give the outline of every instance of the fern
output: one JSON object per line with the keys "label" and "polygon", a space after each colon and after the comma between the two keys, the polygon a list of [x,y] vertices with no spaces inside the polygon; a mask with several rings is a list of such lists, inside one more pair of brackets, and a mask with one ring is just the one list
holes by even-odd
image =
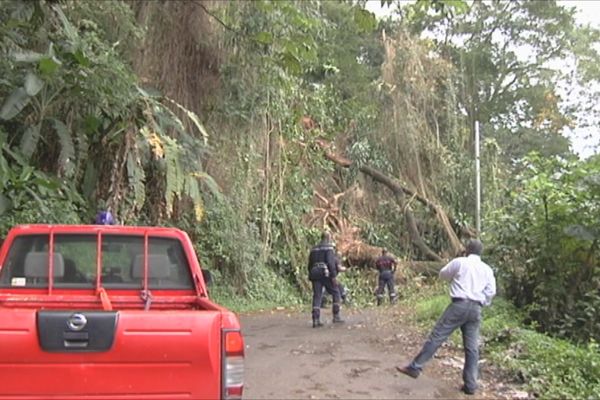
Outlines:
{"label": "fern", "polygon": [[211,193],[213,195],[219,199],[222,194],[221,189],[215,180],[211,176],[204,172],[194,172],[192,176],[201,180],[201,181]]}

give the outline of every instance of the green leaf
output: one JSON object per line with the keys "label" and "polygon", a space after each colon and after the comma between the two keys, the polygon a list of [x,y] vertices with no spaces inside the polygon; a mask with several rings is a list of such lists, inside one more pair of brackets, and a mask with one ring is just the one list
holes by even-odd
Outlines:
{"label": "green leaf", "polygon": [[57,180],[46,177],[42,172],[36,171],[35,174],[35,178],[33,179],[33,183],[34,183],[39,187],[43,187],[50,190],[54,191],[58,190],[61,186],[61,185]]}
{"label": "green leaf", "polygon": [[356,7],[354,13],[354,20],[360,30],[364,32],[369,32],[374,30],[377,26],[377,21],[375,15],[367,10],[363,9],[359,7]]}
{"label": "green leaf", "polygon": [[285,69],[292,74],[296,75],[300,75],[302,72],[302,66],[298,58],[290,53],[283,53],[281,56],[280,65]]}
{"label": "green leaf", "polygon": [[36,124],[28,127],[25,132],[21,140],[20,146],[21,152],[26,158],[28,160],[30,159],[34,152],[36,148],[39,141],[40,137],[41,124]]}
{"label": "green leaf", "polygon": [[80,49],[79,49],[72,53],[71,54],[72,56],[75,61],[80,65],[86,67],[90,66],[91,63],[89,58],[85,56],[82,50]]}
{"label": "green leaf", "polygon": [[6,153],[10,155],[18,164],[24,167],[24,166],[28,165],[27,160],[26,160],[18,153],[11,150],[8,146],[4,146],[3,149]]}
{"label": "green leaf", "polygon": [[101,120],[92,114],[89,114],[85,117],[84,122],[84,127],[86,134],[91,135],[96,132],[101,125]]}
{"label": "green leaf", "polygon": [[38,67],[41,73],[45,75],[51,75],[57,70],[61,63],[55,58],[53,57],[43,57],[39,62]]}
{"label": "green leaf", "polygon": [[462,0],[442,0],[442,3],[446,6],[452,9],[453,9],[456,14],[461,14],[465,13],[469,11],[469,6],[466,1]]}
{"label": "green leaf", "polygon": [[25,88],[26,92],[29,96],[33,96],[37,95],[44,85],[44,83],[38,76],[29,71],[25,79]]}
{"label": "green leaf", "polygon": [[9,120],[15,117],[24,108],[25,108],[30,101],[30,97],[27,93],[25,89],[20,87],[13,91],[4,104],[0,112],[0,118],[5,120]]}
{"label": "green leaf", "polygon": [[268,45],[273,43],[273,36],[270,32],[266,32],[264,31],[258,33],[254,36],[254,40],[262,44]]}

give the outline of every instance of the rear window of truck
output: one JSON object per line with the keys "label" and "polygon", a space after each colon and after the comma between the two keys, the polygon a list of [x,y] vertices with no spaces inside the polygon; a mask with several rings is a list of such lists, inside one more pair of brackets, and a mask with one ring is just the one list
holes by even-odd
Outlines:
{"label": "rear window of truck", "polygon": [[[148,270],[148,289],[193,289],[193,284],[187,259],[179,240],[165,237],[148,237],[148,254],[144,252],[144,236],[102,234],[101,240],[100,258],[98,256],[98,236],[82,234],[53,234],[53,287],[82,289],[95,287],[98,279],[97,261],[100,259],[100,280],[102,286],[108,289],[142,289],[144,283],[146,263]],[[50,239],[48,235],[24,235],[16,238],[12,244],[0,274],[0,287],[47,288],[49,284],[50,266]]]}

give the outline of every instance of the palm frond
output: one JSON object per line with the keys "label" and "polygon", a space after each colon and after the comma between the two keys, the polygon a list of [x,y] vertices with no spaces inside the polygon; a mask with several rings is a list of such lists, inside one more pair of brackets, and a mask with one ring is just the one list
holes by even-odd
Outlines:
{"label": "palm frond", "polygon": [[175,140],[167,137],[163,137],[165,148],[166,174],[166,189],[164,194],[166,203],[167,214],[171,215],[175,198],[181,195],[184,184],[184,175],[180,161],[180,148]]}
{"label": "palm frond", "polygon": [[126,165],[127,169],[129,186],[133,190],[134,196],[134,200],[133,209],[140,209],[143,205],[146,199],[145,186],[145,173],[138,154],[132,151],[127,154],[127,160]]}
{"label": "palm frond", "polygon": [[64,176],[68,178],[74,177],[75,169],[75,149],[72,137],[66,125],[62,122],[56,119],[50,119],[58,136],[61,147],[58,163],[59,171],[62,171]]}
{"label": "palm frond", "polygon": [[201,134],[205,145],[207,144],[208,138],[208,133],[201,122],[198,116],[192,111],[184,107],[178,103],[171,99],[165,96],[166,99],[177,107],[184,112],[187,117],[192,121],[198,130]]}
{"label": "palm frond", "polygon": [[200,222],[204,215],[204,204],[198,183],[197,179],[191,174],[186,177],[185,182],[185,192],[191,199],[193,203],[194,207],[194,214],[197,221]]}
{"label": "palm frond", "polygon": [[25,131],[21,140],[20,147],[21,153],[25,156],[26,160],[29,160],[35,151],[37,147],[40,137],[41,123],[29,126]]}

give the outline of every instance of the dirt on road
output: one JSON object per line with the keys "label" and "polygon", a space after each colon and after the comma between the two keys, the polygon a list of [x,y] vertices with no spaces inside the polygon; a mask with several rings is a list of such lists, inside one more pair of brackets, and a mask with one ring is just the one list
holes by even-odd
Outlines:
{"label": "dirt on road", "polygon": [[475,396],[464,395],[459,389],[462,383],[462,356],[459,349],[448,346],[442,347],[417,380],[396,372],[395,366],[406,364],[419,349],[425,337],[409,326],[403,326],[402,319],[405,315],[399,308],[393,307],[344,310],[345,324],[332,324],[330,310],[323,310],[322,316],[325,326],[313,330],[308,312],[280,310],[241,315],[242,325],[246,343],[246,366],[244,399],[435,399],[512,398],[524,396],[522,392],[489,376],[482,372],[481,389]]}

